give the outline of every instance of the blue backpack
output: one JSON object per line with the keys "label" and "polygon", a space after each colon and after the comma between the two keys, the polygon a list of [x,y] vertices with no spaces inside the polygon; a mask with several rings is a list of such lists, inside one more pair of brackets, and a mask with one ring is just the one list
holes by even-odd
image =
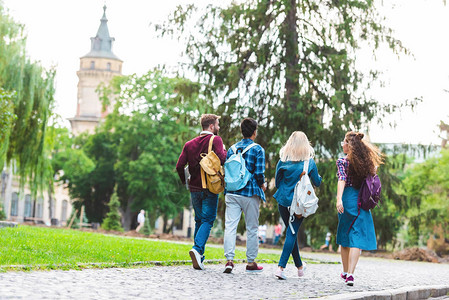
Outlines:
{"label": "blue backpack", "polygon": [[225,175],[226,191],[237,191],[244,188],[250,179],[252,175],[246,167],[246,162],[243,156],[248,150],[254,146],[259,145],[256,143],[252,143],[246,147],[243,151],[239,152],[234,144],[230,149],[234,152],[226,161],[224,165]]}

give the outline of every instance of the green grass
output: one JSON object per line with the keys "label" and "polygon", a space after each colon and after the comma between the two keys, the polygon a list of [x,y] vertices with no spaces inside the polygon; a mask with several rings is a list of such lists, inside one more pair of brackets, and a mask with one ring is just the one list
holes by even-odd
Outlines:
{"label": "green grass", "polygon": [[[62,269],[100,268],[107,267],[127,267],[139,265],[152,265],[156,264],[165,265],[180,264],[191,261],[187,251],[191,250],[191,245],[180,244],[163,241],[156,241],[115,236],[108,236],[100,234],[73,230],[26,226],[21,226],[14,228],[0,228],[0,271],[13,270]],[[206,260],[217,259],[224,260],[223,248],[206,247]],[[274,262],[279,259],[279,255],[271,254],[258,254],[258,261],[267,261]],[[235,260],[246,259],[245,252],[237,250]]]}

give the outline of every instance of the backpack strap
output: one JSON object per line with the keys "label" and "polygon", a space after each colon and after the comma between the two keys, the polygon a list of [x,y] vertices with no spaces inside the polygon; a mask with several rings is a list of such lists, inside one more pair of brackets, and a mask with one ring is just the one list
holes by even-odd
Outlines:
{"label": "backpack strap", "polygon": [[230,149],[232,150],[235,155],[237,153],[237,149],[235,145],[236,144],[232,145]]}
{"label": "backpack strap", "polygon": [[[253,147],[259,144],[255,143],[251,143],[251,144],[244,148],[242,152],[241,153],[242,155],[252,148]],[[234,154],[237,154],[238,149],[236,148],[236,144],[235,144],[233,145],[232,145],[230,149],[232,150]]]}
{"label": "backpack strap", "polygon": [[354,219],[350,225],[349,229],[348,229],[347,233],[349,233],[350,230],[360,214],[360,206],[358,209],[358,213],[356,217]]}
{"label": "backpack strap", "polygon": [[[201,166],[200,168],[200,172],[201,176],[202,186],[203,189],[207,188],[205,174],[205,172]],[[215,137],[215,135],[212,135],[209,141],[208,152],[209,154],[212,151],[213,141]]]}
{"label": "backpack strap", "polygon": [[242,152],[242,155],[252,148],[253,147],[259,144],[255,143],[252,143],[246,147]]}
{"label": "backpack strap", "polygon": [[215,135],[212,135],[210,139],[209,144],[208,153],[210,153],[212,151],[213,141],[215,137]]}
{"label": "backpack strap", "polygon": [[309,160],[305,160],[304,162],[303,171],[306,173],[304,174],[308,174],[309,162]]}
{"label": "backpack strap", "polygon": [[204,189],[206,188],[205,173],[203,169],[201,168],[203,167],[200,167],[200,171],[202,184],[202,188]]}

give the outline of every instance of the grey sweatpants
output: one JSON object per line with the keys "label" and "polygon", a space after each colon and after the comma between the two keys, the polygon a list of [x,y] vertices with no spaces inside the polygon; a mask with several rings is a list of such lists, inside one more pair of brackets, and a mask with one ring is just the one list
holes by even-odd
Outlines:
{"label": "grey sweatpants", "polygon": [[249,263],[254,262],[257,256],[259,245],[258,236],[259,214],[260,198],[257,196],[247,197],[228,193],[225,197],[226,206],[225,219],[224,248],[224,254],[227,260],[233,260],[235,256],[236,237],[237,227],[241,217],[242,211],[245,215],[245,219],[247,235],[247,241],[246,243],[247,247],[246,256]]}

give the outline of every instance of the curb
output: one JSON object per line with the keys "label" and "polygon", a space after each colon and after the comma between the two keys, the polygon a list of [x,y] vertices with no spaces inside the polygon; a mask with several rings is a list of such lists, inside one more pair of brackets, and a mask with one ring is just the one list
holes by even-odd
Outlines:
{"label": "curb", "polygon": [[[114,268],[124,268],[144,266],[177,266],[188,265],[193,262],[190,260],[173,260],[171,261],[148,261],[126,262],[122,262],[78,263],[47,264],[27,265],[0,265],[0,272],[11,271],[28,271],[57,270],[80,269],[91,269],[95,268],[99,269]],[[224,264],[228,261],[225,259],[206,259],[203,263],[210,264]],[[316,259],[306,258],[307,262],[313,264],[334,264],[334,262],[322,261]],[[258,259],[257,262],[262,263],[267,263],[269,264],[278,263],[278,260],[262,259]],[[247,263],[246,259],[235,259],[234,262],[239,263]]]}
{"label": "curb", "polygon": [[419,287],[415,286],[408,287],[404,287],[397,289],[383,290],[379,291],[363,292],[358,292],[334,295],[330,296],[322,297],[322,299],[339,300],[345,299],[346,300],[356,300],[360,299],[367,300],[414,300],[427,299],[431,297],[438,297],[447,296],[449,293],[449,286],[439,285],[434,286],[423,286]]}
{"label": "curb", "polygon": [[4,221],[0,221],[0,228],[11,227],[18,227],[18,223],[16,222]]}
{"label": "curb", "polygon": [[[79,263],[69,264],[65,263],[61,264],[49,264],[27,265],[6,265],[0,266],[0,272],[9,271],[34,271],[51,270],[86,269],[99,268],[97,269],[116,268],[124,268],[144,266],[176,266],[189,265],[193,262],[190,260],[174,260],[172,261],[149,261],[127,262],[119,262],[121,263],[113,262],[91,263]],[[210,259],[203,262],[210,264],[224,264],[228,261],[225,259]],[[261,259],[257,262],[264,263],[277,263],[277,261],[266,259]],[[235,262],[240,263],[246,263],[246,259],[236,259]]]}

